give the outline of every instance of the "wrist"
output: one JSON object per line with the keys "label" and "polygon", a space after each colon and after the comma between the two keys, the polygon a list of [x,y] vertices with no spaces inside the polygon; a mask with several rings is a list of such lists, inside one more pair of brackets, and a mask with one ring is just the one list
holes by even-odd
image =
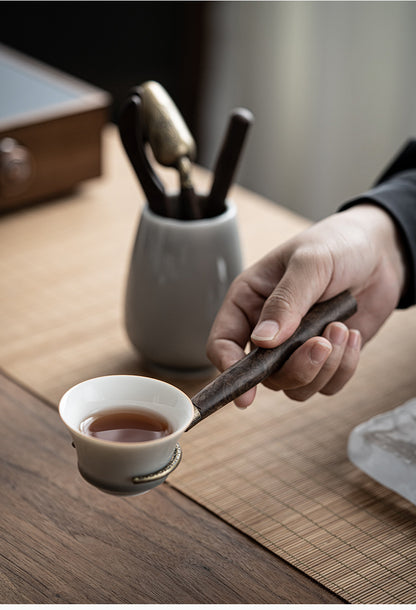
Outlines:
{"label": "wrist", "polygon": [[401,228],[396,222],[393,216],[385,209],[370,200],[363,200],[363,201],[341,213],[346,215],[352,220],[358,223],[375,241],[375,246],[379,252],[383,252],[383,260],[392,270],[396,279],[399,298],[400,299],[406,290],[409,276],[409,257],[406,246],[406,241],[403,236]]}

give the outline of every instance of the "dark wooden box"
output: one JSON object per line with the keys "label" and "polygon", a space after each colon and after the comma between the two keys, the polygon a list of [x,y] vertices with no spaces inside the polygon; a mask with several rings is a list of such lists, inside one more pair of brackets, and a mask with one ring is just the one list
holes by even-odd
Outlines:
{"label": "dark wooden box", "polygon": [[41,201],[68,191],[81,181],[99,176],[101,172],[101,136],[102,128],[108,120],[111,97],[105,92],[0,44],[0,210],[9,210],[27,204]]}

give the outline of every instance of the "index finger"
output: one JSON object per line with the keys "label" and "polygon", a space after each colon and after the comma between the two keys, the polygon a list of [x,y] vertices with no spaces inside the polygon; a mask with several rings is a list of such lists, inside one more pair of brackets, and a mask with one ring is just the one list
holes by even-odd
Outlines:
{"label": "index finger", "polygon": [[255,294],[246,281],[239,277],[231,286],[213,324],[207,344],[207,356],[221,372],[243,357],[245,353],[245,348],[249,340],[251,331],[262,307],[264,301],[259,295]]}

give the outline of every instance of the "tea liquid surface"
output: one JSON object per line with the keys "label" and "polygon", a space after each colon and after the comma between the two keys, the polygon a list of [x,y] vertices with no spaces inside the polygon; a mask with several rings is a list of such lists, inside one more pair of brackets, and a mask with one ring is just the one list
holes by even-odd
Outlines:
{"label": "tea liquid surface", "polygon": [[168,435],[173,431],[169,422],[162,416],[155,412],[146,410],[126,408],[126,409],[116,409],[99,412],[89,417],[82,422],[80,426],[81,432],[89,436],[108,441],[132,443],[133,442],[143,442],[160,438]]}

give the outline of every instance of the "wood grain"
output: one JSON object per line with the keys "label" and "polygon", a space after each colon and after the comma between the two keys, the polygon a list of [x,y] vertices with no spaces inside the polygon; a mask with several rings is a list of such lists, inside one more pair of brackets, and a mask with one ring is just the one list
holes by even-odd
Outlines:
{"label": "wood grain", "polygon": [[103,494],[84,482],[76,471],[74,451],[55,410],[16,384],[9,378],[0,373],[0,423],[2,431],[0,450],[0,541],[0,599],[2,603],[259,603],[340,603],[340,599],[166,484],[146,495],[127,499]]}

